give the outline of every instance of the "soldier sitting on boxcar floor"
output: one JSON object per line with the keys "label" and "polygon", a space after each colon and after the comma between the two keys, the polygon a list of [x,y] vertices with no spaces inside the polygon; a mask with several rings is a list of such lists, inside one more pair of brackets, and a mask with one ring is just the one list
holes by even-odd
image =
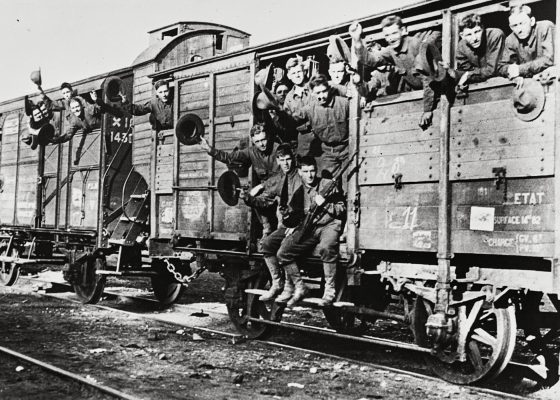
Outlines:
{"label": "soldier sitting on boxcar floor", "polygon": [[[250,206],[260,210],[268,209],[275,206],[280,203],[279,213],[283,211],[282,197],[285,197],[284,201],[288,202],[297,189],[301,186],[301,179],[297,171],[294,155],[290,144],[280,144],[276,150],[276,160],[282,172],[268,179],[262,187],[262,191],[244,196],[244,201]],[[282,291],[284,284],[283,274],[275,257],[269,256],[265,258],[265,262],[270,272],[272,280],[272,284],[268,292],[258,299],[262,301],[267,301],[271,300]],[[280,215],[278,229],[262,240],[263,251],[266,242],[267,250],[268,254],[275,245],[274,255],[276,253],[285,234],[286,228],[282,223],[282,219]],[[288,283],[287,292],[293,293],[293,286],[289,280]]]}
{"label": "soldier sitting on boxcar floor", "polygon": [[[323,268],[325,285],[321,305],[325,306],[331,304],[335,297],[335,278],[339,251],[338,244],[342,228],[342,219],[346,212],[345,200],[337,190],[326,198],[320,194],[329,181],[318,177],[316,162],[313,157],[307,156],[300,159],[297,172],[303,184],[291,194],[290,209],[301,215],[305,215],[311,212],[312,208],[318,206],[320,211],[315,213],[316,217],[308,232],[301,232],[302,225],[297,228],[280,229],[276,231],[263,241],[263,252],[265,256],[265,261],[270,268],[276,270],[281,266],[286,272],[286,281],[283,292],[276,298],[277,303],[288,301],[287,306],[292,307],[305,297],[308,290],[302,279],[296,260],[309,255],[316,247],[323,264]],[[267,293],[265,298],[273,297]],[[277,292],[275,287],[273,292]]]}
{"label": "soldier sitting on boxcar floor", "polygon": [[[228,152],[214,148],[202,137],[200,141],[200,145],[207,153],[218,161],[227,164],[237,164],[243,167],[247,168],[251,166],[256,174],[261,185],[269,178],[279,172],[279,167],[276,161],[275,153],[278,145],[269,139],[263,123],[258,123],[253,126],[250,131],[250,136],[253,146],[239,150]],[[265,236],[271,232],[273,228],[271,221],[274,219],[274,211],[272,211],[272,217],[269,216],[270,210],[265,213],[257,213],[263,225],[263,235]],[[253,193],[257,192],[262,188],[257,185],[252,190]]]}
{"label": "soldier sitting on boxcar floor", "polygon": [[100,99],[97,96],[96,91],[91,91],[90,96],[95,103],[96,104],[90,104],[81,98],[77,97],[73,97],[70,101],[70,109],[72,113],[69,117],[69,125],[66,131],[63,135],[56,136],[52,139],[52,143],[61,143],[69,141],[78,131],[82,130],[82,134],[86,134],[100,127],[101,119],[101,115],[106,112],[107,112],[113,115],[121,115],[120,111],[106,104]]}
{"label": "soldier sitting on boxcar floor", "polygon": [[397,73],[401,74],[404,80],[412,90],[424,89],[424,110],[419,125],[423,130],[431,125],[437,99],[443,90],[442,86],[432,83],[426,76],[419,76],[416,70],[416,58],[419,53],[422,42],[432,43],[441,51],[441,33],[434,31],[423,32],[414,36],[409,36],[405,27],[400,17],[393,15],[384,18],[381,23],[383,33],[388,45],[380,50],[373,49],[368,51],[362,39],[362,26],[356,22],[350,26],[349,31],[352,41],[352,51],[363,64],[373,67],[383,64],[395,65]]}
{"label": "soldier sitting on boxcar floor", "polygon": [[143,104],[128,104],[125,96],[121,95],[123,102],[123,107],[131,114],[135,116],[150,114],[149,120],[153,130],[158,132],[162,130],[172,129],[174,127],[173,122],[173,101],[170,95],[169,84],[163,80],[159,80],[154,83],[155,93],[155,97]]}
{"label": "soldier sitting on boxcar floor", "polygon": [[552,67],[554,63],[554,50],[555,28],[554,24],[550,21],[545,20],[536,22],[530,7],[526,5],[520,5],[510,8],[509,23],[512,33],[506,38],[504,52],[499,64],[499,74],[514,81],[519,89],[523,83],[523,78],[532,77],[540,73],[544,75],[548,75],[548,69]]}
{"label": "soldier sitting on boxcar floor", "polygon": [[470,83],[482,82],[492,77],[497,75],[498,64],[502,56],[505,36],[501,30],[496,28],[485,28],[482,23],[479,14],[472,13],[463,17],[459,23],[459,33],[461,38],[457,46],[456,56],[457,70],[458,88],[463,89]]}

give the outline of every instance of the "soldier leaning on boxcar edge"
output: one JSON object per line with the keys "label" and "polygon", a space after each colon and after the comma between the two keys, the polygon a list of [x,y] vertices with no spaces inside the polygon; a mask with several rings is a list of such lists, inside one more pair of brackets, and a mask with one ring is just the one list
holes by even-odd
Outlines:
{"label": "soldier leaning on boxcar edge", "polygon": [[165,80],[159,80],[154,83],[155,95],[152,99],[142,104],[128,104],[126,97],[121,95],[123,102],[123,107],[126,111],[135,116],[150,114],[150,119],[149,119],[153,129],[158,132],[162,130],[173,129],[173,100],[170,94],[169,85]]}
{"label": "soldier leaning on boxcar edge", "polygon": [[501,59],[504,46],[505,35],[500,29],[484,27],[478,14],[472,13],[463,17],[459,23],[459,34],[461,38],[457,46],[456,57],[458,88],[465,88],[469,83],[483,82],[492,77],[497,75],[498,63]]}
{"label": "soldier leaning on boxcar edge", "polygon": [[69,116],[69,124],[66,132],[62,135],[56,136],[52,139],[52,143],[61,143],[69,141],[78,131],[82,130],[82,133],[86,134],[100,127],[101,118],[101,114],[107,112],[114,115],[120,115],[120,111],[106,104],[100,99],[97,96],[96,91],[91,91],[90,96],[95,103],[96,104],[90,104],[86,102],[82,98],[74,97],[70,100],[70,109],[72,113]]}
{"label": "soldier leaning on boxcar edge", "polygon": [[[252,166],[258,178],[260,184],[264,183],[270,177],[278,173],[280,169],[277,163],[275,154],[278,144],[269,139],[263,123],[257,123],[250,130],[250,136],[253,146],[239,150],[235,150],[228,152],[214,148],[201,136],[200,145],[207,153],[218,161],[227,164],[239,164],[243,167],[247,167]],[[263,236],[268,234],[273,230],[274,210],[268,210],[265,212],[257,212],[258,217],[260,218],[263,225]],[[261,189],[257,186],[251,190],[254,193]]]}
{"label": "soldier leaning on boxcar edge", "polygon": [[[439,85],[432,85],[428,78],[417,74],[415,70],[416,57],[419,53],[422,42],[432,43],[441,50],[441,32],[431,31],[422,32],[414,36],[409,36],[405,27],[400,17],[393,15],[384,18],[381,23],[383,34],[389,46],[379,49],[372,48],[372,51],[368,51],[362,39],[362,26],[356,22],[350,26],[349,31],[352,41],[352,51],[363,64],[373,67],[384,64],[395,65],[396,71],[413,90],[424,89],[424,111],[419,124],[424,130],[432,124],[433,113],[437,102],[436,94],[438,97],[441,91]],[[438,89],[438,93],[434,92],[434,87]]]}
{"label": "soldier leaning on boxcar edge", "polygon": [[[60,88],[62,99],[57,100],[53,101],[49,98],[43,90],[41,86],[38,85],[38,89],[40,90],[42,97],[42,101],[46,104],[48,109],[54,111],[65,111],[71,112],[70,103],[72,99],[76,98],[80,100],[83,104],[85,101],[81,96],[77,95],[75,91],[69,83],[66,82],[62,83]],[[68,115],[67,118],[71,118]]]}
{"label": "soldier leaning on boxcar edge", "polygon": [[510,9],[509,22],[512,32],[506,39],[504,52],[499,64],[499,74],[514,81],[518,87],[522,86],[524,78],[532,77],[549,69],[554,63],[554,49],[555,27],[554,23],[546,20],[537,22],[532,15],[531,8],[525,5],[514,6]]}
{"label": "soldier leaning on boxcar edge", "polygon": [[[321,179],[317,174],[316,160],[308,155],[300,159],[298,166],[298,174],[301,179],[302,185],[293,193],[289,202],[291,210],[301,215],[308,215],[315,206],[321,207],[317,217],[310,229],[304,236],[294,233],[295,228],[279,229],[263,240],[263,253],[265,257],[265,261],[270,270],[279,270],[281,266],[286,272],[286,281],[282,292],[276,299],[277,303],[288,301],[287,306],[291,307],[304,298],[308,290],[301,276],[296,260],[309,255],[316,247],[323,264],[323,269],[325,284],[322,305],[331,305],[335,297],[335,279],[338,256],[339,239],[342,229],[342,220],[346,213],[346,204],[343,196],[336,190],[325,198],[321,193],[326,185],[330,184],[329,180]],[[275,286],[271,297],[267,293],[265,298],[272,297],[279,292]]]}

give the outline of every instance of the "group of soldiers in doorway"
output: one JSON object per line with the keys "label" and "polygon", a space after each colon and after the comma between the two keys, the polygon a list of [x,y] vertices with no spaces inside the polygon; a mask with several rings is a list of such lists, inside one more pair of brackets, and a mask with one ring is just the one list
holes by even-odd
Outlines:
{"label": "group of soldiers in doorway", "polygon": [[[423,129],[430,127],[440,95],[452,96],[468,91],[469,84],[484,81],[495,76],[503,76],[513,81],[518,92],[516,106],[521,114],[532,106],[529,79],[546,84],[556,77],[554,70],[554,24],[549,21],[536,21],[528,5],[516,5],[509,10],[509,25],[512,31],[507,37],[500,29],[485,27],[480,16],[474,13],[463,16],[459,22],[459,42],[456,48],[455,69],[441,60],[435,65],[426,65],[428,58],[441,53],[441,32],[425,31],[411,35],[399,16],[389,16],[380,21],[386,46],[375,43],[367,47],[363,39],[363,31],[360,23],[353,23],[348,30],[353,43],[348,50],[340,38],[332,37],[327,50],[330,78],[320,73],[311,74],[312,68],[299,55],[289,58],[284,69],[276,68],[273,87],[267,88],[266,76],[260,83],[262,91],[255,101],[265,116],[249,131],[252,147],[227,152],[214,148],[202,137],[199,145],[211,156],[223,163],[251,166],[258,180],[257,184],[243,196],[246,203],[255,209],[263,227],[263,237],[260,244],[264,259],[272,278],[270,289],[259,300],[285,302],[289,308],[307,296],[308,290],[302,279],[297,261],[315,251],[323,263],[324,291],[320,304],[327,306],[335,301],[335,278],[339,253],[339,243],[344,230],[346,203],[344,196],[347,174],[341,174],[350,156],[348,147],[349,125],[349,98],[357,97],[362,105],[365,100],[403,90],[423,90],[423,112],[418,126]],[[51,139],[55,144],[68,140],[80,129],[90,129],[94,118],[109,108],[92,94],[93,105],[74,95],[69,84],[60,87],[64,98],[62,108],[71,111],[72,121],[66,134]],[[126,110],[133,115],[150,114],[153,127],[157,130],[173,128],[172,103],[166,81],[156,81],[154,99],[143,105],[129,105],[123,97]],[[31,119],[46,118],[54,107],[44,92],[42,103],[29,107]],[[365,83],[356,71],[361,65],[374,68],[371,80]],[[309,230],[298,234],[305,216],[313,215]],[[332,185],[331,179],[339,174],[341,178],[338,185]]]}

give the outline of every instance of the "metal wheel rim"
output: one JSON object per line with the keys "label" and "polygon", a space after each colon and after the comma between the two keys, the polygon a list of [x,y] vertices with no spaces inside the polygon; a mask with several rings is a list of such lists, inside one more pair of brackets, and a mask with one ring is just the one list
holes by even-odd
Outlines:
{"label": "metal wheel rim", "polygon": [[[460,384],[469,384],[494,378],[502,372],[510,361],[515,346],[516,336],[516,325],[515,314],[513,306],[506,309],[499,309],[491,308],[481,311],[471,331],[468,335],[466,348],[467,354],[467,361],[463,363],[457,361],[451,364],[442,361],[435,356],[426,356],[426,361],[433,372],[442,378],[450,382]],[[425,347],[429,346],[424,325],[427,315],[426,302],[418,298],[415,305],[413,329],[417,344]]]}
{"label": "metal wheel rim", "polygon": [[[0,282],[5,286],[11,286],[15,284],[19,278],[20,270],[19,266],[15,263],[11,262],[0,262]],[[14,257],[15,256],[19,256],[19,251],[15,248],[13,248],[10,253],[10,256]],[[7,249],[0,254],[0,255],[5,256],[7,255]]]}
{"label": "metal wheel rim", "polygon": [[[73,284],[74,291],[82,301],[84,304],[95,304],[101,299],[107,278],[103,275],[95,275],[95,270],[104,268],[105,260],[101,258],[95,258],[90,266],[88,266],[88,273],[89,278],[94,278],[87,285],[77,284]],[[92,260],[88,260],[85,262],[89,262]]]}

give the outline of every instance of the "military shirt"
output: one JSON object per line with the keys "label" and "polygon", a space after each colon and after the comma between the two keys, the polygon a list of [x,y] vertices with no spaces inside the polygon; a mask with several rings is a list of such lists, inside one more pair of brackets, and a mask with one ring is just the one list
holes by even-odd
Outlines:
{"label": "military shirt", "polygon": [[422,33],[422,35],[408,36],[404,36],[400,48],[396,49],[388,46],[380,49],[375,48],[370,51],[363,45],[358,52],[354,45],[352,48],[360,62],[375,68],[376,66],[386,64],[395,66],[395,72],[403,77],[406,83],[414,90],[424,89],[424,112],[433,111],[436,102],[434,90],[430,86],[430,81],[425,77],[414,73],[415,61],[420,49],[421,43],[425,41],[433,43],[441,50],[441,32],[431,31]]}
{"label": "military shirt", "polygon": [[159,131],[173,128],[173,105],[171,99],[166,103],[162,102],[159,98],[154,98],[142,104],[132,104],[128,106],[130,110],[128,111],[133,115],[138,116],[150,114],[150,122],[154,130]]}
{"label": "military shirt", "polygon": [[460,40],[457,47],[456,56],[457,70],[460,76],[469,71],[468,81],[473,83],[485,81],[491,77],[497,75],[497,68],[503,52],[505,35],[500,29],[492,28],[488,28],[484,30],[479,48],[474,49],[464,40]]}
{"label": "military shirt", "polygon": [[264,152],[260,151],[254,146],[229,152],[213,148],[210,150],[209,154],[217,160],[223,163],[228,164],[238,163],[244,167],[252,166],[260,181],[263,182],[280,171],[280,167],[277,165],[276,158],[276,150],[279,145],[275,143]]}
{"label": "military shirt", "polygon": [[531,77],[541,72],[554,64],[554,51],[555,25],[550,21],[545,20],[537,22],[527,40],[521,42],[513,32],[506,38],[504,51],[499,66],[499,74],[506,77],[508,76],[508,66],[511,64],[518,64],[520,77]]}

